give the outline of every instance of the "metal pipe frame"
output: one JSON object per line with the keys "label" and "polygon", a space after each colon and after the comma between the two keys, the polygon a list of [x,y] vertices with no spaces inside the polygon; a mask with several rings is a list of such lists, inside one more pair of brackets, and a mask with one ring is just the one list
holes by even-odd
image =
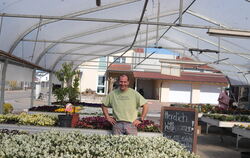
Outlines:
{"label": "metal pipe frame", "polygon": [[[58,41],[62,41],[71,40],[75,38],[77,38],[89,35],[96,33],[105,31],[120,27],[128,25],[126,24],[114,24],[116,25],[112,25],[107,27],[101,28],[86,32],[84,32],[69,36],[58,40]],[[54,43],[50,45],[45,49],[44,50],[39,56],[35,63],[38,64],[39,64],[39,63],[44,55],[52,48],[58,44],[56,43]],[[131,33],[133,34],[129,34],[125,36],[118,37],[104,41],[106,42],[110,42],[121,39],[129,37],[131,37],[135,34]],[[163,13],[161,16],[161,17],[168,16],[179,13],[176,11],[172,11],[174,12]],[[155,17],[151,17],[148,19],[152,19],[150,20],[157,18]],[[149,31],[152,32],[156,29],[152,29],[152,30]],[[101,42],[103,42],[102,40]]]}
{"label": "metal pipe frame", "polygon": [[10,54],[0,50],[0,58],[3,57],[5,61],[5,59],[7,59],[13,64],[21,66],[25,66],[29,68],[36,68],[40,70],[42,70],[47,72],[51,71],[49,70],[37,65],[25,60]]}
{"label": "metal pipe frame", "polygon": [[[159,22],[141,21],[142,22],[135,20],[127,20],[113,19],[109,19],[91,18],[73,17],[55,16],[37,15],[18,14],[7,14],[3,13],[5,14],[0,14],[0,18],[1,16],[6,17],[25,18],[41,19],[60,20],[80,21],[101,22],[110,23],[129,24],[138,24],[140,23],[144,25],[153,25],[157,26],[158,25],[162,26],[181,27],[193,28],[204,29],[219,29],[219,27],[211,26],[200,25],[184,24],[168,23],[163,22]],[[247,30],[235,29],[231,29],[229,30],[242,31],[249,31]]]}
{"label": "metal pipe frame", "polygon": [[0,91],[1,89],[0,98],[0,114],[3,114],[4,110],[4,102],[5,88],[6,74],[8,63],[8,59],[5,59],[5,61],[1,67],[0,72],[2,74],[1,77],[1,85],[0,89],[1,87]]}
{"label": "metal pipe frame", "polygon": [[[136,2],[141,1],[139,0],[123,0],[125,1],[121,1],[106,5],[102,5],[102,6],[89,9],[81,11],[76,12],[62,16],[63,17],[74,17],[83,15],[99,11],[115,7],[119,6]],[[14,50],[17,46],[20,41],[27,35],[31,32],[39,27],[39,23],[37,23],[26,30],[17,38],[11,47],[9,51],[10,54],[12,54]],[[54,19],[50,20],[45,20],[41,23],[40,27],[41,26],[51,23],[60,21],[62,19]]]}

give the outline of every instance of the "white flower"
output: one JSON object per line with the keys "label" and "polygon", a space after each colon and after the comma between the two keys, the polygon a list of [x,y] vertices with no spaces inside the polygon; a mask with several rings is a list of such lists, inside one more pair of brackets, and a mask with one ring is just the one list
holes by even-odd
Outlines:
{"label": "white flower", "polygon": [[0,134],[0,157],[20,157],[24,156],[29,157],[65,157],[63,158],[70,157],[82,157],[91,158],[95,157],[106,158],[126,158],[124,157],[132,158],[143,157],[147,158],[164,157],[174,157],[178,158],[179,157],[195,158],[199,156],[197,156],[188,152],[181,146],[176,142],[167,139],[163,137],[150,137],[128,136],[97,135],[85,135],[78,132],[64,133],[56,131],[52,131],[48,132],[29,135],[14,135],[12,136],[4,134]]}

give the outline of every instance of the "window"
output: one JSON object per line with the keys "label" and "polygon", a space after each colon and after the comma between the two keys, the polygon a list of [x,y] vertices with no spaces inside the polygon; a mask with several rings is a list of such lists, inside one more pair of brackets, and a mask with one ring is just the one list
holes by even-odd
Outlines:
{"label": "window", "polygon": [[[115,62],[114,63],[126,63],[126,58],[125,57],[120,57],[119,59],[118,57],[114,57],[114,60]],[[118,58],[118,59],[117,58]],[[116,60],[117,59],[117,60]],[[116,61],[115,60],[116,60]]]}
{"label": "window", "polygon": [[107,66],[106,59],[106,57],[101,57],[99,60],[99,70],[106,70]]}
{"label": "window", "polygon": [[104,94],[105,92],[105,76],[98,76],[98,80],[97,91],[98,94]]}

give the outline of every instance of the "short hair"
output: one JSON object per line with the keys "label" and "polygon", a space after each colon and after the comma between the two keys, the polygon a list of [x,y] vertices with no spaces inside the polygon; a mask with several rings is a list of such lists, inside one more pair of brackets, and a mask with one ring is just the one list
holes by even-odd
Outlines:
{"label": "short hair", "polygon": [[127,77],[127,78],[129,82],[129,79],[128,75],[124,74],[123,74],[119,76],[119,81],[121,77]]}

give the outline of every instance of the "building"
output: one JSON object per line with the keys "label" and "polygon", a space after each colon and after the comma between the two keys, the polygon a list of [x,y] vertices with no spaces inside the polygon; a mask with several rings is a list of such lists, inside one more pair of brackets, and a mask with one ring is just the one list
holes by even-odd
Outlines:
{"label": "building", "polygon": [[[96,91],[97,94],[104,95],[111,91],[113,87],[116,87],[118,78],[121,74],[127,74],[130,79],[130,87],[135,89],[141,93],[147,99],[158,100],[162,102],[183,103],[204,103],[217,104],[218,97],[223,87],[227,87],[228,83],[226,77],[218,71],[206,65],[202,64],[198,65],[188,58],[180,57],[176,54],[172,53],[163,54],[159,54],[156,52],[144,53],[144,49],[137,49],[128,52],[123,57],[116,59],[121,54],[117,54],[113,56],[99,58],[92,61],[84,63],[80,68],[83,75],[81,82],[81,91],[85,91],[89,89]],[[115,62],[109,67],[106,66],[113,62]]]}

